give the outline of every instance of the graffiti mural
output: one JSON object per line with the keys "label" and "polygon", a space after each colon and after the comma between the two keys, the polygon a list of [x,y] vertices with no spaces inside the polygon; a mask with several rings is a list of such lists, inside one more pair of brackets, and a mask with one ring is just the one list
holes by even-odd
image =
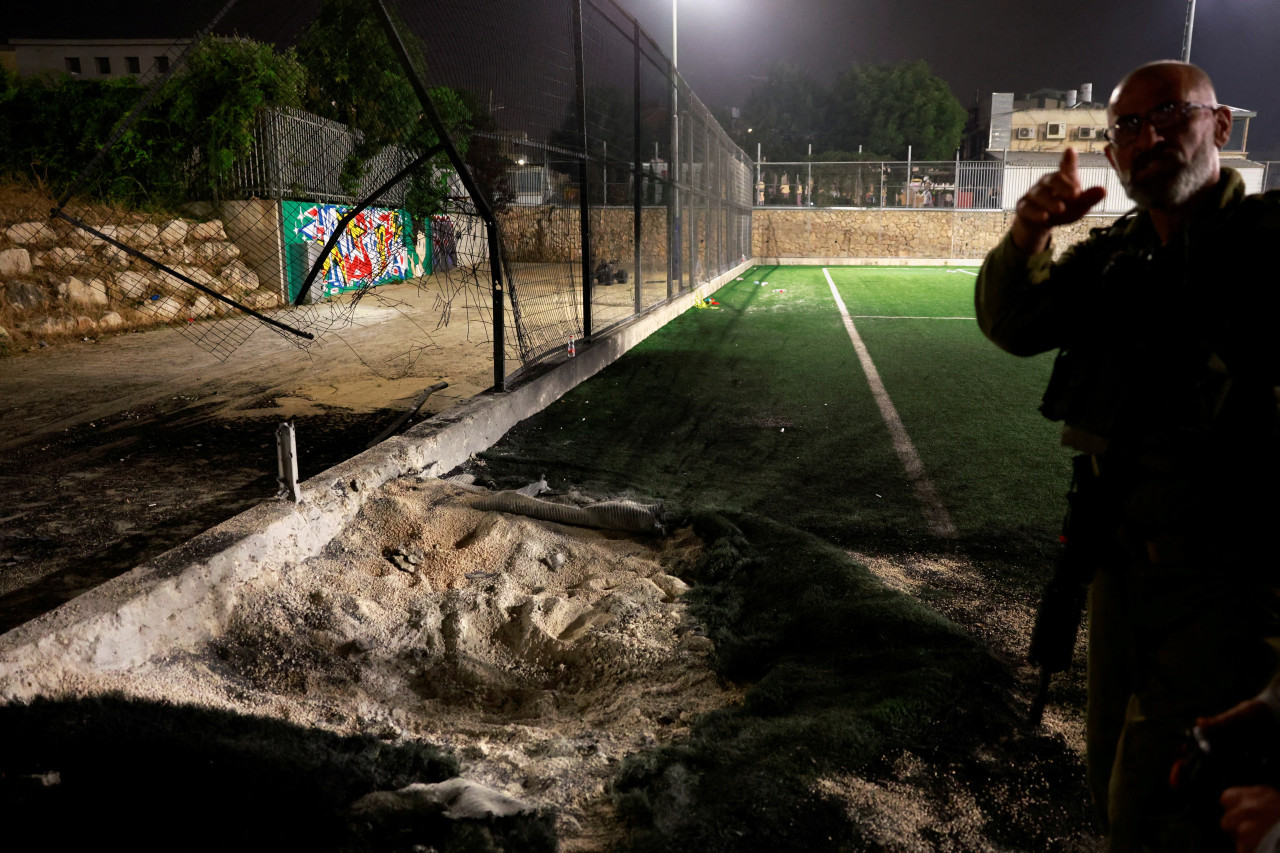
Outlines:
{"label": "graffiti mural", "polygon": [[[428,273],[414,245],[411,223],[408,214],[404,211],[370,207],[362,211],[351,219],[323,266],[314,291],[329,296],[367,286],[403,280]],[[285,241],[288,245],[290,296],[295,297],[311,266],[350,208],[340,205],[284,201],[282,205]]]}

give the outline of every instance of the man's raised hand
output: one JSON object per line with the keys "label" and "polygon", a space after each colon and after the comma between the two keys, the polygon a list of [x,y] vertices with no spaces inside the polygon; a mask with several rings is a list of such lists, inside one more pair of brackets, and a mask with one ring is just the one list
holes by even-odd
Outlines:
{"label": "man's raised hand", "polygon": [[1012,237],[1019,250],[1032,253],[1044,250],[1048,245],[1052,228],[1077,221],[1106,196],[1106,190],[1101,186],[1083,189],[1077,165],[1078,159],[1075,149],[1067,148],[1064,152],[1057,171],[1041,178],[1017,203],[1012,231]]}

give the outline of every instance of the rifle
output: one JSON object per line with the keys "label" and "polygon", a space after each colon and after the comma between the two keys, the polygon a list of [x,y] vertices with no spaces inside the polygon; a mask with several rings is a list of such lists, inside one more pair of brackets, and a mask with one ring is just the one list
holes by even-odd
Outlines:
{"label": "rifle", "polygon": [[1093,467],[1094,456],[1083,454],[1074,457],[1072,484],[1067,496],[1068,506],[1064,519],[1057,562],[1053,575],[1043,592],[1032,631],[1028,656],[1030,662],[1040,666],[1039,688],[1030,710],[1030,721],[1033,726],[1041,724],[1052,676],[1070,668],[1077,636],[1084,612],[1088,588],[1096,567],[1100,544],[1105,538],[1104,501]]}

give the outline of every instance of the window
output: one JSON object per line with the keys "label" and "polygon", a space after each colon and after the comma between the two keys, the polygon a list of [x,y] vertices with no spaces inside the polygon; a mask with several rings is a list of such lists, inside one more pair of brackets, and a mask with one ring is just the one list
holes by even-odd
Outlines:
{"label": "window", "polygon": [[156,70],[160,73],[168,73],[170,64],[168,55],[155,56],[155,64]]}
{"label": "window", "polygon": [[131,74],[140,74],[140,58],[136,56],[126,56],[125,59],[127,72]]}
{"label": "window", "polygon": [[95,57],[95,63],[99,74],[104,75],[109,75],[111,72],[110,58],[106,57]]}
{"label": "window", "polygon": [[79,57],[64,57],[65,69],[69,74],[77,74],[81,73],[81,63]]}

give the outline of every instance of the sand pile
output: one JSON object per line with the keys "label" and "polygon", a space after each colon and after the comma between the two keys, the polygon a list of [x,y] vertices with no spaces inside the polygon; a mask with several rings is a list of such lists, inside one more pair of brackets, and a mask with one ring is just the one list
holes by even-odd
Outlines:
{"label": "sand pile", "polygon": [[383,739],[419,739],[456,750],[465,776],[539,807],[555,808],[563,849],[597,849],[614,833],[606,789],[624,755],[682,735],[696,715],[740,698],[717,683],[708,663],[712,647],[679,600],[688,587],[676,576],[698,556],[702,544],[686,529],[664,539],[575,528],[472,508],[477,489],[434,479],[405,478],[386,485],[321,555],[296,565],[240,601],[228,630],[203,649],[151,662],[143,668],[71,685],[67,695],[80,696],[114,690],[132,696],[235,710],[343,733],[371,733]]}

